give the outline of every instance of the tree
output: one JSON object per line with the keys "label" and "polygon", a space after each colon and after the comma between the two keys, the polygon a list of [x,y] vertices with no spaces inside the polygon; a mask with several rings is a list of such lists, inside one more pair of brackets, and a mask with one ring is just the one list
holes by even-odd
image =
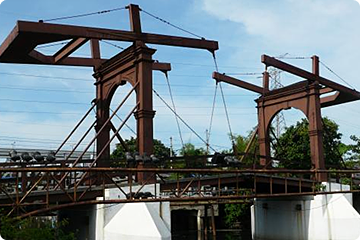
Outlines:
{"label": "tree", "polygon": [[[154,155],[159,158],[164,157],[169,157],[170,153],[170,148],[166,147],[160,140],[154,139]],[[121,144],[117,144],[115,149],[112,153],[110,158],[116,160],[120,159],[121,160],[125,159],[125,150]],[[124,140],[128,148],[130,153],[134,153],[138,150],[137,149],[136,139],[132,137],[129,139]]]}
{"label": "tree", "polygon": [[[256,129],[252,129],[247,136],[238,135],[234,135],[233,137],[235,144],[236,150],[239,154],[238,158],[241,159],[243,155],[239,153],[244,153],[247,147],[251,140],[253,134]],[[258,150],[257,152],[258,146],[258,142],[256,136],[248,152],[247,156],[245,156],[242,163],[249,165],[254,164],[252,163],[257,163],[259,159],[257,155],[258,155]]]}
{"label": "tree", "polygon": [[[279,166],[282,167],[292,169],[311,169],[311,165],[310,144],[308,128],[309,126],[307,119],[302,119],[301,121],[287,128],[274,145],[275,154],[275,158],[280,160]],[[323,120],[323,142],[325,163],[327,167],[339,167],[342,163],[342,154],[344,145],[341,141],[342,134],[338,132],[338,124],[331,120],[325,117]]]}
{"label": "tree", "polygon": [[7,240],[45,240],[43,239],[52,240],[75,240],[76,238],[74,233],[66,233],[61,229],[68,223],[65,221],[57,222],[49,218],[42,218],[32,217],[21,220],[7,217],[4,215],[0,215],[0,233],[3,238]]}
{"label": "tree", "polygon": [[205,155],[206,153],[205,149],[201,148],[196,148],[193,144],[189,143],[186,143],[182,149],[181,148],[180,154],[184,156],[185,158],[185,162],[186,168],[201,168],[205,166],[206,165],[206,161],[207,159],[203,157],[195,158],[193,157]]}

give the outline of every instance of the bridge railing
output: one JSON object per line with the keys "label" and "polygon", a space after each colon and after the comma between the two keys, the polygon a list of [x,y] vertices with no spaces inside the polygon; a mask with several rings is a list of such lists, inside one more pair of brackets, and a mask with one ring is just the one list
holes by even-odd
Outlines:
{"label": "bridge railing", "polygon": [[[9,209],[8,214],[29,215],[77,205],[104,203],[151,202],[167,201],[174,202],[182,201],[186,202],[197,201],[225,203],[236,201],[243,201],[255,198],[264,198],[288,196],[296,196],[335,193],[360,192],[360,170],[323,170],[325,171],[274,169],[269,170],[257,169],[168,169],[147,168],[143,169],[129,168],[85,168],[30,167],[26,168],[0,168],[0,207]],[[138,172],[148,172],[149,179],[140,184],[135,181]],[[330,184],[316,181],[318,174],[327,174]],[[117,199],[111,199],[106,196],[107,188],[117,192]],[[64,181],[60,182],[65,173],[68,173]],[[153,181],[155,175],[156,182]]]}

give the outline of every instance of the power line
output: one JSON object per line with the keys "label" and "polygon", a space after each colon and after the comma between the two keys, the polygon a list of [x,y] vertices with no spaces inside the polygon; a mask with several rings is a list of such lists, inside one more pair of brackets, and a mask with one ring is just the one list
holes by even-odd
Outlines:
{"label": "power line", "polygon": [[141,10],[141,11],[150,16],[172,27],[189,34],[201,39],[205,39],[205,38],[199,35],[189,31],[183,28],[173,24],[168,21],[161,18],[142,9]]}
{"label": "power line", "polygon": [[40,49],[52,47],[57,46],[64,45],[68,43],[70,41],[66,41],[66,42],[57,43],[51,44],[43,45],[36,47],[36,49]]}
{"label": "power line", "polygon": [[34,77],[40,78],[53,79],[69,80],[84,81],[94,81],[92,80],[91,80],[83,78],[76,78],[60,77],[52,76],[36,75],[20,73],[6,72],[0,72],[0,75],[10,75],[17,76]]}
{"label": "power line", "polygon": [[175,114],[189,129],[203,142],[214,151],[217,151],[209,145],[198,133],[197,135],[197,132],[192,128],[177,114],[167,103],[156,91],[156,90],[153,89],[153,91],[160,100]]}
{"label": "power line", "polygon": [[60,17],[56,18],[43,20],[39,20],[39,22],[47,22],[58,21],[68,19],[84,17],[95,15],[98,15],[112,12],[127,9],[124,7],[119,7],[121,8],[116,8],[112,9],[99,11],[87,13],[75,15],[69,16]]}
{"label": "power line", "polygon": [[114,44],[110,42],[103,40],[99,40],[102,42],[106,44],[110,45],[119,49],[124,50],[125,48],[120,46],[116,44]]}
{"label": "power line", "polygon": [[353,86],[346,81],[340,76],[329,67],[322,61],[319,61],[321,64],[322,65],[329,71],[341,80],[346,84],[352,88],[355,89]]}
{"label": "power line", "polygon": [[[13,113],[18,114],[25,113],[38,114],[65,115],[83,115],[83,113],[77,112],[52,112],[38,111],[34,111],[16,110],[0,110],[0,112],[5,113]],[[181,115],[192,116],[207,116],[210,114],[192,113],[184,113]],[[233,113],[229,115],[240,116],[251,115],[255,115],[258,113],[245,113],[247,114],[241,113]],[[173,116],[173,114],[164,114],[160,113],[156,115],[159,116]],[[213,114],[219,116],[223,116],[223,114]]]}
{"label": "power line", "polygon": [[33,91],[37,91],[54,92],[60,92],[77,93],[95,93],[92,91],[88,91],[70,90],[56,89],[40,88],[28,88],[12,86],[0,86],[0,89],[11,89],[16,90]]}

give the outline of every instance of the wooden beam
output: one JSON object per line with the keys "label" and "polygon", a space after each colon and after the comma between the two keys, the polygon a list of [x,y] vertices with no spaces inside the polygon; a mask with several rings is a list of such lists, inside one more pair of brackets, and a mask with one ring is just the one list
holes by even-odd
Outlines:
{"label": "wooden beam", "polygon": [[320,103],[323,104],[329,104],[329,103],[334,101],[339,97],[340,93],[338,92],[334,94],[335,95],[328,96],[321,98],[320,99]]}
{"label": "wooden beam", "polygon": [[360,99],[360,93],[354,90],[334,82],[325,78],[316,75],[307,71],[291,65],[266,55],[262,55],[262,63],[263,63],[267,66],[272,66],[295,75],[306,79],[312,81],[317,81],[321,84],[344,93],[349,94],[359,99]]}
{"label": "wooden beam", "polygon": [[131,4],[128,6],[129,10],[130,23],[131,31],[133,31],[135,33],[140,34],[141,32],[141,27],[140,14],[140,10],[139,6],[134,4]]}
{"label": "wooden beam", "polygon": [[33,33],[33,42],[40,38],[42,42],[49,37],[49,41],[44,43],[56,42],[52,38],[67,39],[76,38],[99,39],[122,41],[132,42],[137,41],[142,41],[146,43],[162,45],[185,47],[201,49],[205,49],[210,51],[214,51],[218,49],[218,42],[209,40],[163,35],[159,34],[143,33],[139,34],[129,31],[118,30],[99,28],[84,27],[80,26],[67,25],[44,23],[22,21],[18,21],[17,26],[18,33]]}
{"label": "wooden beam", "polygon": [[330,93],[336,90],[333,89],[328,87],[326,87],[321,89],[320,90],[320,94],[325,94]]}
{"label": "wooden beam", "polygon": [[57,52],[54,55],[54,59],[56,64],[70,55],[79,48],[83,45],[89,40],[85,38],[77,38],[75,39],[74,39],[67,44]]}
{"label": "wooden beam", "polygon": [[162,71],[171,71],[171,64],[169,63],[154,62],[152,68],[153,70]]}
{"label": "wooden beam", "polygon": [[35,50],[32,50],[29,54],[29,56],[38,61],[40,62],[38,63],[45,64],[54,64],[54,57],[45,55]]}
{"label": "wooden beam", "polygon": [[213,76],[212,76],[215,80],[225,82],[233,85],[239,87],[252,91],[257,93],[262,94],[264,93],[264,89],[263,88],[246,82],[232,77],[228,76],[224,74],[221,74],[217,72],[213,72]]}

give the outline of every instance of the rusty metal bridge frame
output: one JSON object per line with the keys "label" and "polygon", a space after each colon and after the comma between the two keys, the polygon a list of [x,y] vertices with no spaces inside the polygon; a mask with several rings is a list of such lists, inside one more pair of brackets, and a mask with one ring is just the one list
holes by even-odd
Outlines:
{"label": "rusty metal bridge frame", "polygon": [[[0,168],[0,174],[3,176],[7,174],[8,178],[0,180],[0,208],[5,210],[8,215],[14,214],[21,217],[36,215],[48,214],[61,209],[96,204],[110,204],[140,202],[164,202],[192,204],[214,204],[237,203],[251,200],[255,198],[272,198],[302,196],[310,196],[320,194],[353,193],[360,192],[360,180],[359,176],[360,170],[297,170],[275,169],[235,169],[231,170],[213,169],[163,169],[145,168],[141,169],[135,168],[66,168],[54,167]],[[315,179],[320,175],[326,175],[329,180],[340,183],[340,189],[331,189],[331,184],[327,187]],[[117,199],[107,199],[105,193],[106,189],[116,189],[121,197]],[[148,174],[148,178],[142,183],[136,183],[134,177],[140,172]],[[153,193],[143,192],[145,185],[147,189],[154,187]],[[20,182],[24,173],[28,175],[25,182]],[[69,173],[63,183],[59,184],[65,173]],[[22,184],[26,185],[26,190],[21,192]],[[154,177],[158,180],[155,182],[150,180]],[[81,180],[84,175],[88,176],[85,180]]]}
{"label": "rusty metal bridge frame", "polygon": [[[32,22],[18,21],[15,27],[0,47],[0,63],[11,63],[80,66],[93,67],[96,87],[96,98],[93,105],[60,146],[57,153],[90,112],[96,107],[96,119],[77,145],[75,149],[94,126],[97,134],[74,161],[64,160],[63,168],[55,164],[33,166],[27,165],[1,167],[0,206],[9,208],[9,214],[16,214],[26,216],[43,213],[61,208],[87,204],[147,201],[185,201],[226,202],[261,197],[272,197],[300,195],[310,195],[323,193],[317,184],[331,178],[334,173],[325,170],[322,142],[321,108],[360,99],[360,93],[320,76],[317,56],[313,56],[313,72],[311,73],[265,55],[261,61],[267,66],[272,66],[306,79],[307,80],[276,90],[269,90],[269,75],[265,70],[261,87],[215,72],[212,76],[217,80],[253,91],[261,95],[257,100],[259,121],[257,131],[259,139],[261,162],[265,169],[230,170],[214,169],[159,169],[139,163],[136,168],[111,168],[109,164],[110,154],[109,144],[116,137],[124,143],[119,133],[126,121],[134,114],[137,122],[137,146],[140,154],[153,154],[153,119],[155,115],[152,96],[152,71],[157,70],[165,72],[171,70],[171,64],[155,62],[152,57],[156,50],[147,47],[146,43],[209,50],[213,55],[218,48],[218,42],[209,40],[171,36],[142,32],[139,6],[130,4],[127,8],[129,12],[131,31],[53,24],[41,22]],[[308,117],[310,124],[311,158],[313,169],[301,171],[281,170],[268,170],[271,159],[270,152],[269,127],[272,119],[276,113],[290,107],[298,108]],[[129,47],[110,59],[101,58],[99,40],[125,41],[134,43]],[[111,120],[133,92],[136,92],[136,104],[118,128],[113,125]],[[128,82],[133,87],[113,113],[109,115],[109,106],[115,90]],[[42,54],[36,47],[69,39],[67,44],[51,56]],[[144,185],[160,183],[162,195],[146,196],[139,195]],[[77,167],[86,151],[96,141],[96,158],[86,163],[84,167]],[[127,197],[117,200],[105,200],[104,190],[109,187],[117,188]],[[72,53],[90,41],[91,58],[71,57]],[[353,179],[353,172],[338,172],[338,175],[344,174]],[[138,184],[141,188],[135,192],[131,190],[133,184]],[[123,192],[124,184],[130,187],[129,192]],[[321,94],[336,93],[322,98]],[[110,129],[115,133],[110,138]],[[196,177],[187,177],[191,172]],[[101,196],[103,200],[93,200]],[[172,181],[169,176],[176,176]],[[205,189],[210,185],[211,191]]]}

